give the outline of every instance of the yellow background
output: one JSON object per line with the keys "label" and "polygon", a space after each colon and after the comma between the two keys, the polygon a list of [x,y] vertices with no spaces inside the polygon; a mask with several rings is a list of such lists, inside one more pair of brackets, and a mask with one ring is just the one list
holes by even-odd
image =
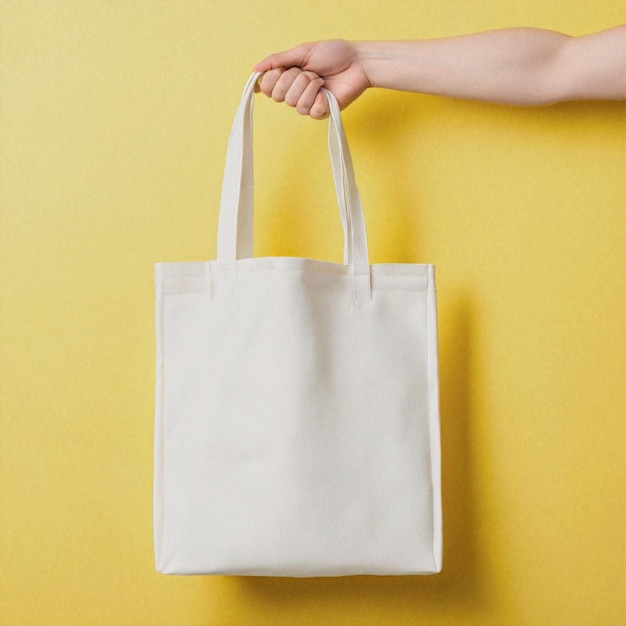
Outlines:
{"label": "yellow background", "polygon": [[[237,1],[136,1],[99,2],[5,1],[2,5],[2,625],[436,625],[440,624],[611,625],[624,622],[624,111],[621,103],[571,103],[539,108],[515,108],[379,90],[368,92],[344,113],[365,207],[373,262],[431,262],[437,264],[439,292],[445,553],[443,574],[432,577],[313,579],[167,577],[154,572],[152,546],[152,452],[155,361],[153,263],[215,258],[219,196],[227,138],[242,89],[255,61],[301,41],[335,37],[354,39],[429,38],[509,26],[535,26],[580,35],[624,21],[622,1]],[[342,242],[326,150],[326,127],[259,96],[256,111],[258,255],[294,255],[341,261]]]}

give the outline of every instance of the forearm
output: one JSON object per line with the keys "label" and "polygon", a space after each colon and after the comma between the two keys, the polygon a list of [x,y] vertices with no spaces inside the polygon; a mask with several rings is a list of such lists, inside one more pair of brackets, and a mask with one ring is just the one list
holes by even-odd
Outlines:
{"label": "forearm", "polygon": [[[572,76],[580,71],[577,66],[585,61],[584,52],[593,54],[599,46],[602,50],[603,41],[596,35],[573,45],[575,39],[564,34],[546,30],[527,28],[514,28],[441,39],[409,41],[354,42],[356,52],[371,86],[478,100],[521,105],[538,105],[580,97],[619,97],[619,85],[615,85],[605,95],[601,85],[594,91],[594,84],[588,86],[590,93],[578,94],[572,86]],[[623,72],[614,69],[615,81],[623,83]],[[613,49],[619,35],[616,30],[612,42]],[[619,68],[619,58],[615,67]]]}

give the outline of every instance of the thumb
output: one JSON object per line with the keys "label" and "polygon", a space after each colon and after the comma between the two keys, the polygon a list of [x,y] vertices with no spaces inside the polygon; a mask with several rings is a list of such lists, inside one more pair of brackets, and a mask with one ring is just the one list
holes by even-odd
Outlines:
{"label": "thumb", "polygon": [[281,52],[270,55],[254,66],[254,71],[259,72],[263,72],[278,68],[303,67],[313,44],[300,44],[294,48]]}

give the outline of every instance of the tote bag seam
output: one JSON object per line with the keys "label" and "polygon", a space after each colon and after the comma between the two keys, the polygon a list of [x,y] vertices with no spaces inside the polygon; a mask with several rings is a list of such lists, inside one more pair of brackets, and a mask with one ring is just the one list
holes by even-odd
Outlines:
{"label": "tote bag seam", "polygon": [[[431,346],[432,341],[431,336],[433,309],[430,302],[431,298],[436,302],[436,289],[431,276],[429,276],[426,303],[427,308],[426,321],[427,353],[427,378],[428,402],[429,441],[432,500],[432,513],[433,517],[432,534],[433,560],[434,570],[437,571],[441,565],[439,555],[435,553],[436,546],[441,545],[441,538],[436,542],[436,538],[440,535],[441,514],[437,512],[441,510],[441,450],[435,451],[436,443],[440,441],[440,434],[436,428],[435,420],[439,420],[438,372],[433,373]],[[432,381],[436,382],[437,397],[432,398]],[[437,319],[433,327],[437,330]]]}
{"label": "tote bag seam", "polygon": [[[427,296],[426,301],[427,312],[426,315],[426,351],[427,373],[427,398],[428,414],[429,432],[428,445],[430,460],[430,473],[431,491],[434,499],[434,485],[433,464],[434,466],[432,439],[432,431],[431,390],[430,386],[431,376],[431,368],[430,331],[431,326],[430,313],[430,309]],[[432,542],[433,552],[433,566],[435,566],[434,548],[435,528],[435,507],[433,502]],[[430,287],[430,279],[427,289],[427,294]]]}
{"label": "tote bag seam", "polygon": [[[235,270],[235,275],[251,275],[269,272],[311,274],[319,274],[349,279],[350,274],[342,272],[339,268],[299,268],[267,267],[265,268],[247,268],[242,271]],[[413,292],[426,297],[431,290],[427,279],[426,285],[417,288],[413,285],[392,285],[388,286],[383,284],[376,286],[375,283],[379,280],[398,278],[416,278],[415,274],[407,273],[382,272],[377,279],[374,272],[372,279],[372,290],[391,291],[406,291]],[[197,275],[178,275],[176,276],[167,276],[162,287],[163,293],[200,293],[212,290],[209,283],[194,285],[183,284],[179,286],[174,283],[179,280],[183,281],[202,278]]]}
{"label": "tote bag seam", "polygon": [[163,558],[163,544],[165,515],[164,514],[164,468],[164,461],[165,431],[164,427],[165,411],[165,405],[164,401],[165,391],[165,374],[164,370],[165,362],[164,327],[165,323],[164,314],[164,293],[159,285],[159,325],[157,338],[158,340],[158,353],[160,357],[159,368],[157,374],[160,380],[157,413],[157,426],[159,437],[158,457],[157,466],[155,469],[155,482],[158,481],[157,500],[158,509],[157,513],[158,517],[158,549],[159,561],[162,562]]}
{"label": "tote bag seam", "polygon": [[[349,265],[342,264],[306,257],[267,257],[262,256],[246,259],[240,259],[251,266],[242,268],[236,266],[234,270],[221,267],[215,268],[219,271],[251,272],[266,271],[298,271],[317,272],[349,275]],[[383,276],[415,276],[417,268],[422,268],[422,271],[426,271],[430,264],[420,263],[375,263],[368,266],[372,272],[379,273]],[[201,265],[207,263],[212,265],[216,263],[215,259],[207,261],[195,261],[163,263],[159,265],[197,264]],[[164,278],[200,278],[203,274],[189,274],[165,275]],[[315,267],[289,267],[289,261],[305,261]],[[254,267],[252,262],[268,263],[267,267]],[[269,266],[269,261],[274,259],[278,260],[278,265]]]}

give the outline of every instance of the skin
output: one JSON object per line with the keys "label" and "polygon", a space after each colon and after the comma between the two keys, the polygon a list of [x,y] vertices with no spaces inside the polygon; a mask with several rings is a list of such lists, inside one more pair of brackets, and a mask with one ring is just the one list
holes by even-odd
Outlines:
{"label": "skin", "polygon": [[264,73],[257,90],[279,102],[284,102],[302,114],[319,120],[329,115],[327,100],[320,91],[322,85],[334,94],[343,109],[368,89],[376,87],[514,105],[537,106],[572,100],[624,100],[626,96],[626,24],[589,35],[574,37],[553,31],[533,28],[510,28],[441,39],[409,41],[357,41],[333,40],[303,43],[289,50],[270,55],[253,68]]}

